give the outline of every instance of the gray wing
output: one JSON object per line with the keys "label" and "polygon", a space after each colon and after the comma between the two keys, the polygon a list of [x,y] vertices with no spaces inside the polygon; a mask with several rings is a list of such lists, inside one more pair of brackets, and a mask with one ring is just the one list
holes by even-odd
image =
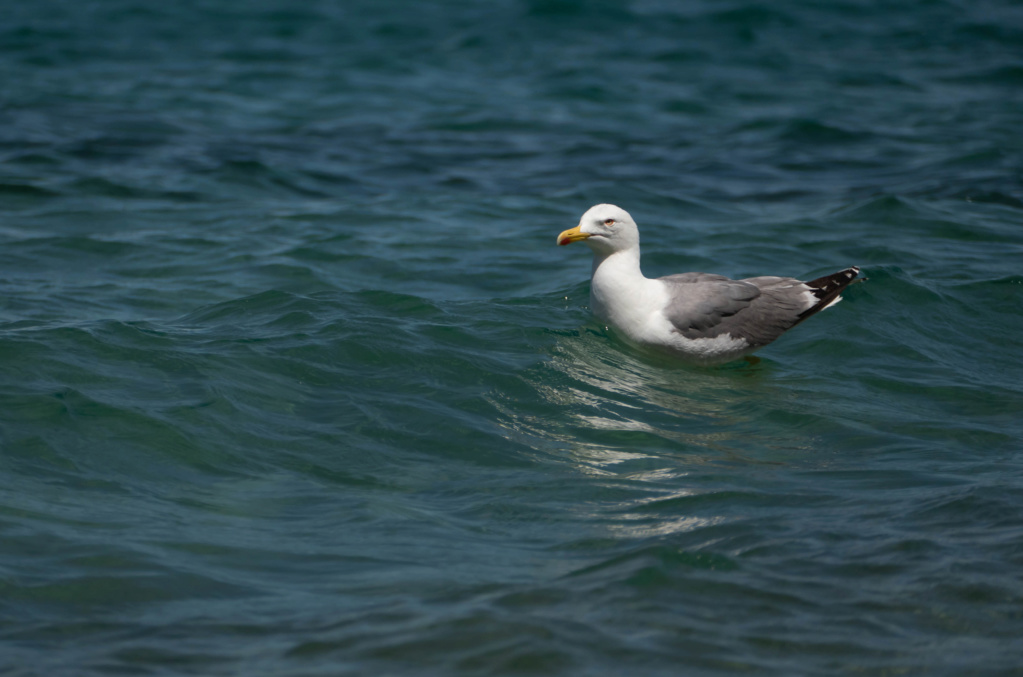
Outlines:
{"label": "gray wing", "polygon": [[842,292],[858,278],[859,268],[852,267],[808,282],[788,278],[764,276],[734,281],[723,276],[703,273],[687,273],[658,278],[668,286],[671,299],[664,315],[685,338],[712,338],[725,334],[744,339],[753,347],[766,345],[800,322],[839,300]]}
{"label": "gray wing", "polygon": [[803,319],[812,307],[806,292],[811,290],[802,282],[792,278],[760,277],[743,280],[732,280],[723,276],[701,273],[687,273],[658,278],[668,286],[671,299],[664,313],[679,333],[688,338],[713,338],[725,334],[744,339],[752,346],[766,345]]}

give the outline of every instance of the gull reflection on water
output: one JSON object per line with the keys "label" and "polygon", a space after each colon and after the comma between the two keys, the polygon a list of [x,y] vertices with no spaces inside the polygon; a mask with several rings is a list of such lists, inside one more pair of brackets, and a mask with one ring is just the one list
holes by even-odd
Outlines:
{"label": "gull reflection on water", "polygon": [[[521,390],[495,393],[489,399],[499,412],[498,422],[507,437],[528,446],[542,464],[564,464],[585,475],[602,480],[583,491],[591,497],[574,505],[572,512],[604,533],[624,538],[654,538],[713,527],[727,521],[717,510],[715,497],[758,490],[751,487],[731,486],[733,473],[724,468],[747,467],[779,464],[772,449],[810,446],[813,442],[797,430],[766,424],[764,417],[792,405],[791,394],[773,378],[770,363],[741,363],[714,368],[693,368],[638,354],[602,333],[587,332],[558,338],[548,349],[548,359],[519,374]],[[756,469],[749,476],[763,475]]]}
{"label": "gull reflection on water", "polygon": [[[522,398],[491,397],[501,413],[499,424],[512,436],[544,454],[567,455],[584,473],[621,475],[620,464],[655,458],[685,458],[687,465],[713,460],[743,458],[755,416],[781,396],[769,378],[769,365],[741,362],[717,368],[696,368],[636,353],[599,332],[588,331],[561,337],[550,347],[549,359],[522,375],[531,396]],[[630,478],[658,481],[666,471],[656,463],[631,463]]]}
{"label": "gull reflection on water", "polygon": [[593,337],[583,341],[563,341],[558,343],[548,367],[561,373],[568,380],[564,387],[544,387],[544,397],[570,411],[578,423],[593,430],[642,432],[688,447],[727,451],[738,433],[737,428],[744,418],[738,411],[742,400],[749,397],[749,387],[758,387],[758,368],[742,364],[725,369],[696,368],[631,353],[625,347],[609,341]]}

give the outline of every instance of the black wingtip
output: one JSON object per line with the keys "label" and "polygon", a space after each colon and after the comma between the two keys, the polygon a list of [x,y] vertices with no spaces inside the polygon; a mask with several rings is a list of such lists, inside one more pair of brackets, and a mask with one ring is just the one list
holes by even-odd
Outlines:
{"label": "black wingtip", "polygon": [[852,266],[841,271],[804,283],[818,300],[816,304],[802,313],[799,318],[804,319],[830,305],[850,285],[863,279],[856,279],[860,272],[860,267]]}
{"label": "black wingtip", "polygon": [[856,266],[852,266],[843,270],[803,283],[808,287],[820,298],[829,294],[836,289],[840,291],[853,282],[860,273],[860,268]]}

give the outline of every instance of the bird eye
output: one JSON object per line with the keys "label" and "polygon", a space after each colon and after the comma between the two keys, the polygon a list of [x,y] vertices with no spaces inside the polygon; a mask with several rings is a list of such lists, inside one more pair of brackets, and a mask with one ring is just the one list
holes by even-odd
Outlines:
{"label": "bird eye", "polygon": [[611,218],[607,218],[603,223],[607,226],[611,226],[615,224],[617,222],[613,219]]}

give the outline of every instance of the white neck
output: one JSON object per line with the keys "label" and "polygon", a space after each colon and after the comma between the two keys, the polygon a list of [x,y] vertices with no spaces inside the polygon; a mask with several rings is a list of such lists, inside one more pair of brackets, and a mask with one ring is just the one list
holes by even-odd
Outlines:
{"label": "white neck", "polygon": [[607,255],[594,254],[590,299],[591,307],[596,316],[609,325],[625,332],[629,333],[627,328],[635,325],[650,312],[649,305],[656,302],[653,297],[657,291],[650,289],[650,283],[655,282],[644,277],[640,268],[640,252],[638,246]]}

